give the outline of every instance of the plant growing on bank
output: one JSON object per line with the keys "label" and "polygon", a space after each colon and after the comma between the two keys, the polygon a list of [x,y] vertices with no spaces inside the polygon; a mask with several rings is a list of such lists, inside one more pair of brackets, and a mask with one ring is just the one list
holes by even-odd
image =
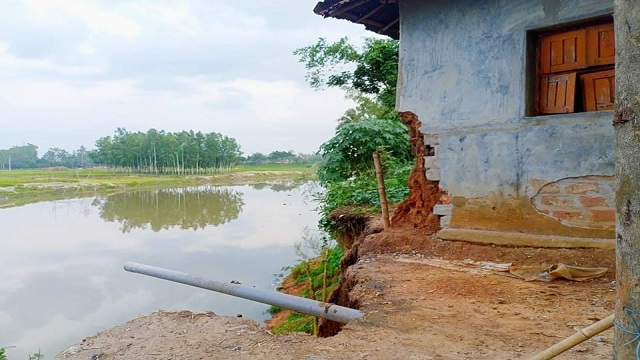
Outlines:
{"label": "plant growing on bank", "polygon": [[[340,262],[343,253],[341,248],[325,234],[318,237],[311,235],[308,229],[301,241],[295,244],[294,251],[301,261],[291,271],[289,278],[293,280],[293,286],[303,286],[300,296],[319,301],[327,301],[330,293],[338,286],[340,278]],[[273,328],[272,332],[276,334],[290,332],[303,332],[317,334],[318,330],[318,319],[313,316],[293,312],[289,315],[283,323]],[[283,310],[279,307],[271,306],[268,311],[272,315]]]}
{"label": "plant growing on bank", "polygon": [[[45,358],[44,353],[43,355],[39,349],[38,352],[31,355],[28,355],[28,360],[42,360]],[[6,354],[6,349],[9,347],[0,347],[0,360],[8,360],[8,358]]]}
{"label": "plant growing on bank", "polygon": [[410,149],[409,138],[406,126],[397,120],[372,119],[368,120],[347,123],[337,129],[334,137],[321,145],[319,151],[323,161],[320,166],[318,173],[321,182],[326,183],[348,180],[353,177],[367,175],[373,171],[372,155],[375,150],[385,154],[387,158],[397,163],[409,162],[412,157]]}
{"label": "plant growing on bank", "polygon": [[31,355],[29,355],[28,360],[40,360],[44,359],[45,356],[42,354],[40,350],[38,350],[38,352]]}
{"label": "plant growing on bank", "polygon": [[[331,213],[341,208],[346,207],[358,208],[365,212],[378,212],[380,207],[380,201],[377,186],[377,181],[374,174],[367,174],[367,175],[354,178],[349,180],[329,183],[325,185],[325,191],[316,194],[316,198],[320,205],[321,218],[320,221],[320,228],[331,233],[334,229],[334,225],[330,218]],[[387,198],[390,203],[399,203],[408,197],[410,191],[407,184],[407,179],[410,173],[413,164],[408,162],[398,163],[388,161],[382,161],[385,166],[385,183]]]}
{"label": "plant growing on bank", "polygon": [[379,151],[382,155],[382,161],[385,174],[385,184],[388,201],[392,203],[399,203],[409,195],[407,180],[413,164],[408,135],[406,126],[397,120],[384,120],[374,119],[347,123],[337,129],[334,137],[323,144],[320,149],[323,160],[318,171],[319,178],[326,191],[316,194],[316,199],[320,205],[321,216],[320,225],[323,230],[330,232],[334,231],[333,224],[329,219],[332,212],[346,206],[363,208],[376,213],[380,204],[372,157],[373,151]]}
{"label": "plant growing on bank", "polygon": [[326,191],[316,196],[321,206],[323,229],[332,231],[328,218],[330,212],[343,206],[370,206],[379,204],[371,154],[378,150],[383,156],[387,191],[389,202],[400,202],[410,193],[406,183],[412,160],[408,132],[406,126],[400,122],[395,109],[396,88],[398,76],[399,45],[396,40],[386,39],[366,38],[361,46],[354,45],[345,37],[331,44],[321,37],[316,43],[296,50],[294,54],[307,69],[306,80],[312,88],[336,87],[346,91],[346,97],[354,101],[355,107],[347,110],[339,120],[335,135],[321,146],[319,153],[323,158],[318,171],[319,178]]}

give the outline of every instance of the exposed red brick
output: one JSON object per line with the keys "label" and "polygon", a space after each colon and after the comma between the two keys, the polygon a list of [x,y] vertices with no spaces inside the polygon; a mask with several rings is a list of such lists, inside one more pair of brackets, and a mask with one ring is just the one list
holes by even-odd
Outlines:
{"label": "exposed red brick", "polygon": [[578,219],[582,218],[582,213],[577,211],[554,211],[552,216],[561,219]]}
{"label": "exposed red brick", "polygon": [[581,196],[580,199],[581,204],[586,207],[604,207],[608,206],[607,203],[607,199],[602,197],[597,197]]}
{"label": "exposed red brick", "polygon": [[451,199],[449,194],[445,193],[443,193],[440,199],[440,203],[443,204],[451,204]]}
{"label": "exposed red brick", "polygon": [[573,184],[566,187],[566,191],[569,193],[574,194],[585,194],[588,192],[593,192],[597,193],[600,191],[599,186],[599,184],[594,182],[582,182],[574,184]]}
{"label": "exposed red brick", "polygon": [[549,184],[542,187],[539,192],[541,194],[556,194],[560,193],[560,187],[556,185],[550,184]]}
{"label": "exposed red brick", "polygon": [[426,154],[426,150],[424,142],[424,137],[420,130],[422,125],[417,116],[410,112],[400,112],[400,117],[403,123],[407,125],[411,144],[413,152],[416,158],[416,162],[407,181],[410,189],[410,196],[398,206],[394,212],[392,222],[393,226],[402,225],[409,225],[422,228],[426,230],[430,233],[435,233],[440,227],[440,221],[439,216],[433,214],[433,208],[440,200],[442,192],[438,185],[438,182],[427,179],[426,170],[423,159]]}
{"label": "exposed red brick", "polygon": [[591,217],[593,221],[602,222],[611,222],[615,221],[616,214],[615,210],[611,209],[612,210],[592,210],[591,213]]}
{"label": "exposed red brick", "polygon": [[556,196],[543,196],[541,200],[542,204],[549,206],[569,206],[573,205],[573,201],[569,198],[565,198]]}

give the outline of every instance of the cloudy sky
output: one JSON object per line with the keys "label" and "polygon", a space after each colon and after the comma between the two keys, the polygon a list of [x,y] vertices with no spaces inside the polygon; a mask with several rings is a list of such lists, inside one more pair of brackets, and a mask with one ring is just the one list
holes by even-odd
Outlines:
{"label": "cloudy sky", "polygon": [[339,90],[313,91],[304,81],[305,69],[291,53],[294,49],[314,43],[319,36],[334,40],[346,35],[357,41],[371,34],[358,25],[317,16],[311,12],[317,0],[210,0],[206,1],[118,0],[0,0],[2,10],[0,14],[0,149],[30,143],[37,145],[41,154],[52,146],[74,150],[83,145],[91,148],[97,138],[112,134],[117,127],[124,127],[131,131],[145,131],[152,128],[174,131],[189,130],[220,133],[237,139],[245,154],[283,150],[308,153],[316,151],[321,143],[331,137],[338,117],[350,106]]}

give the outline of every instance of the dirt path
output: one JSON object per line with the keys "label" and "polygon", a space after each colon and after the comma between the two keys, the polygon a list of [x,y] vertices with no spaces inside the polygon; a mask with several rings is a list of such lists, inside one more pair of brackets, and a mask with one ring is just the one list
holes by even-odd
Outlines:
{"label": "dirt path", "polygon": [[[602,250],[557,250],[504,248],[438,241],[420,234],[418,230],[410,229],[371,235],[361,247],[361,257],[346,275],[355,285],[349,295],[367,314],[365,319],[345,326],[339,334],[330,338],[318,339],[305,335],[273,336],[249,320],[186,312],[158,313],[137,319],[87,339],[67,352],[59,355],[57,359],[153,359],[466,359],[524,359],[584,327],[612,313],[615,294],[612,287],[614,252]],[[549,283],[524,281],[516,278],[463,266],[454,260],[468,259],[500,262],[514,262],[521,265],[546,264],[561,261],[570,264],[588,266],[606,266],[611,269],[602,277],[582,283],[560,280]],[[612,330],[609,330],[557,358],[560,359],[611,359]],[[443,268],[443,264],[455,264],[450,268]]]}

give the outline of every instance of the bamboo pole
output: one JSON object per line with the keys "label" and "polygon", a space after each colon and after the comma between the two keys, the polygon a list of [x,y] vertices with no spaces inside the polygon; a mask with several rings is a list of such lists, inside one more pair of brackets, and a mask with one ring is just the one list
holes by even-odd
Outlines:
{"label": "bamboo pole", "polygon": [[573,335],[548,348],[541,352],[533,356],[530,360],[548,360],[583,342],[600,333],[612,327],[614,319],[614,314],[613,314],[579,331]]}
{"label": "bamboo pole", "polygon": [[388,208],[388,204],[386,194],[384,181],[384,177],[379,152],[374,150],[373,155],[374,164],[377,178],[378,188],[379,195],[384,226],[384,230],[390,228],[389,212]]}

